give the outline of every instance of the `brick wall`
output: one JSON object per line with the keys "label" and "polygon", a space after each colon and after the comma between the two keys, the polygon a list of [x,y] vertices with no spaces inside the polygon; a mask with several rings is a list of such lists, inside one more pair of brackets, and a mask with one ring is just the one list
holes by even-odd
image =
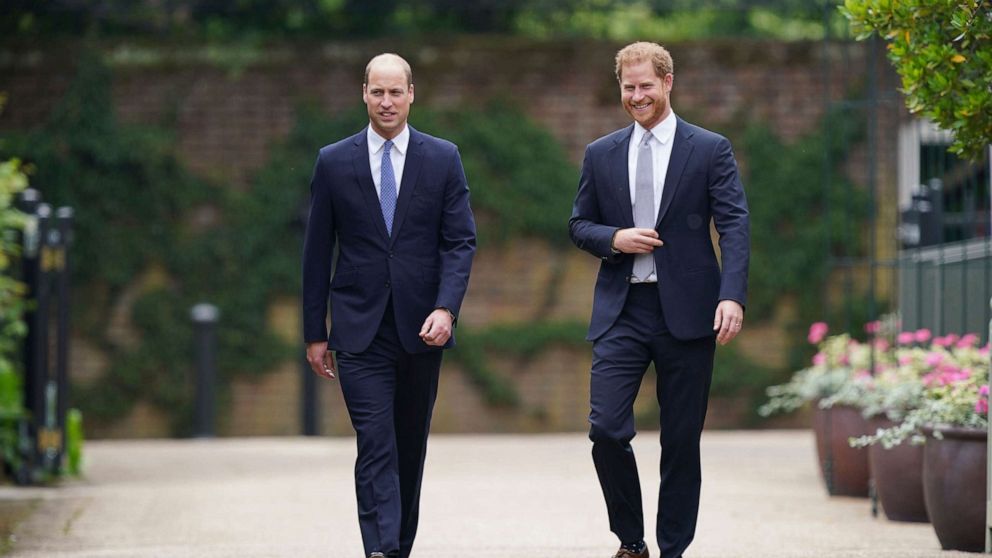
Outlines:
{"label": "brick wall", "polygon": [[[621,108],[612,65],[618,44],[598,42],[537,43],[515,39],[473,38],[426,44],[375,42],[273,45],[258,53],[244,66],[218,65],[203,56],[204,48],[179,45],[103,45],[114,68],[113,98],[120,118],[128,122],[174,122],[181,158],[193,171],[234,188],[244,188],[253,171],[265,163],[270,146],[284,138],[294,122],[294,106],[303,101],[315,101],[332,114],[359,104],[364,63],[377,52],[394,51],[406,56],[415,70],[416,106],[480,106],[488,96],[510,97],[560,140],[577,164],[587,142],[629,123]],[[779,43],[735,41],[670,45],[676,65],[673,107],[682,117],[728,135],[747,119],[761,120],[786,139],[794,139],[816,126],[824,110],[824,92],[836,99],[865,72],[861,49],[823,49],[822,43]],[[434,424],[438,431],[572,430],[585,428],[588,396],[589,349],[552,348],[533,360],[519,361],[492,354],[494,368],[518,387],[525,402],[514,411],[490,408],[455,366],[445,366]],[[543,295],[553,261],[565,269],[551,317],[588,319],[597,261],[578,251],[557,252],[540,242],[519,240],[504,248],[479,253],[461,320],[469,327],[531,319]],[[0,48],[0,91],[8,92],[8,103],[0,121],[0,130],[22,129],[41,123],[69,84],[77,45],[65,44],[36,48]],[[277,435],[298,433],[300,374],[297,363],[286,363],[259,380],[239,380],[232,386],[229,413],[220,419],[221,432],[234,435]],[[752,324],[738,343],[748,355],[770,364],[781,364],[785,341],[777,324]],[[165,435],[161,415],[140,405],[125,422],[89,432],[97,436]],[[321,386],[323,432],[348,433],[350,428],[338,385],[324,381]],[[86,381],[98,381],[105,362],[97,350],[79,344],[74,374]],[[273,326],[294,339],[298,312],[295,301],[279,301],[273,309]],[[719,401],[712,406],[710,425],[731,426],[745,411],[737,401]],[[648,374],[639,406],[653,405],[653,378]],[[844,68],[844,78],[827,79],[824,56],[833,68]],[[889,161],[878,174],[894,183]],[[738,153],[746,167],[746,153]]]}

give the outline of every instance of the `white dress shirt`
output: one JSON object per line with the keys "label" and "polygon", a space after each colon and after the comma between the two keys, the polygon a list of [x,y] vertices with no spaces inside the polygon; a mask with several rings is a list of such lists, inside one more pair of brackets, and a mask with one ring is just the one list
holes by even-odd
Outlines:
{"label": "white dress shirt", "polygon": [[[673,140],[677,122],[675,112],[670,112],[668,116],[654,126],[651,130],[652,137],[650,141],[652,149],[652,169],[654,192],[654,218],[656,223],[674,141]],[[628,165],[629,187],[632,208],[636,202],[636,172],[639,149],[642,140],[647,130],[636,121],[628,149]],[[652,272],[644,282],[657,282],[656,273]]]}
{"label": "white dress shirt", "polygon": [[[381,163],[383,147],[387,140],[376,133],[370,124],[367,130],[367,139],[371,172],[377,196],[381,198]],[[409,127],[405,125],[400,134],[393,139],[393,146],[390,152],[390,160],[393,166],[396,185],[396,194],[399,195],[405,162],[406,155],[410,137]]]}

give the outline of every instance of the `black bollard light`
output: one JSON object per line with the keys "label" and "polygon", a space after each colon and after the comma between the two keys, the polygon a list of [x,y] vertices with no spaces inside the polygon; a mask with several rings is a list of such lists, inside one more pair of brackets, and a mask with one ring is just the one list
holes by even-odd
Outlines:
{"label": "black bollard light", "polygon": [[29,416],[29,432],[32,443],[32,449],[29,459],[30,476],[31,482],[43,481],[44,471],[49,469],[54,458],[53,449],[57,446],[52,430],[48,427],[54,414],[54,408],[48,404],[52,399],[53,392],[49,384],[50,350],[51,285],[54,277],[55,265],[54,250],[50,243],[58,238],[50,205],[41,202],[35,211],[36,225],[36,243],[33,259],[24,261],[30,262],[32,281],[28,287],[29,300],[33,300],[34,306],[27,316],[28,329],[24,384],[25,388],[25,408]]}
{"label": "black bollard light", "polygon": [[193,433],[194,437],[209,438],[215,436],[215,393],[216,371],[216,324],[219,318],[219,310],[216,306],[206,303],[201,303],[194,306],[191,310],[191,317],[194,324],[194,335],[196,368],[194,418]]}
{"label": "black bollard light", "polygon": [[[20,456],[20,467],[14,473],[14,480],[21,485],[31,484],[34,479],[33,469],[37,461],[36,450],[37,442],[35,423],[33,418],[38,380],[37,321],[34,305],[29,305],[24,314],[23,318],[29,329],[23,342],[21,354],[24,370],[24,382],[22,403],[28,414],[18,422],[18,452]],[[25,220],[21,235],[21,257],[19,261],[19,274],[21,282],[27,287],[26,299],[33,301],[37,299],[38,293],[37,281],[39,270],[40,242],[38,208],[41,202],[41,194],[37,189],[29,188],[21,192],[17,200],[17,208],[25,214]]]}
{"label": "black bollard light", "polygon": [[59,434],[60,443],[57,456],[54,461],[52,473],[56,473],[61,468],[66,449],[65,445],[66,420],[68,407],[69,385],[68,373],[70,341],[70,253],[69,249],[72,241],[72,228],[74,220],[74,210],[70,207],[64,206],[56,209],[56,224],[60,238],[60,249],[58,257],[58,274],[55,282],[56,298],[58,302],[56,317],[56,350],[55,377],[50,379],[50,383],[54,382],[56,394],[54,427]]}

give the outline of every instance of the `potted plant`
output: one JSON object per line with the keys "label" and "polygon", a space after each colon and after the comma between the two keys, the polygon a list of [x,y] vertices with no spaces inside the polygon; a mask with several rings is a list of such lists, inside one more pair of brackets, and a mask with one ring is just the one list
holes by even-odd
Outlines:
{"label": "potted plant", "polygon": [[958,339],[954,336],[939,338],[927,349],[920,347],[898,351],[900,367],[916,370],[919,380],[919,401],[890,427],[878,429],[871,435],[852,440],[852,445],[859,446],[878,443],[891,448],[908,440],[912,443],[924,443],[922,473],[923,493],[927,511],[942,547],[946,550],[980,551],[984,549],[985,527],[985,496],[987,455],[989,347],[975,348],[976,336],[968,335]]}
{"label": "potted plant", "polygon": [[[930,339],[930,331],[921,330],[912,334],[899,334],[903,344],[890,351],[886,340],[875,341],[885,356],[876,368],[872,389],[865,391],[858,405],[866,418],[870,431],[877,433],[893,427],[902,421],[907,413],[921,404],[924,387],[922,378],[928,370],[929,354],[920,347],[909,344],[925,342]],[[923,447],[915,444],[873,443],[879,440],[873,436],[863,436],[852,443],[857,447],[868,446],[869,464],[877,497],[887,517],[892,521],[928,522],[923,490],[922,472],[923,464]]]}
{"label": "potted plant", "polygon": [[869,389],[871,376],[867,371],[871,363],[872,349],[855,341],[847,334],[827,337],[827,325],[821,321],[810,325],[808,341],[820,349],[813,358],[811,366],[796,372],[789,382],[767,388],[769,400],[759,411],[764,417],[779,412],[790,412],[810,402],[814,406],[813,427],[816,440],[819,467],[828,491],[832,495],[840,495],[866,497],[868,493],[869,473],[867,453],[864,449],[851,447],[847,440],[866,434],[867,426],[859,411],[849,403],[860,399],[863,390]]}

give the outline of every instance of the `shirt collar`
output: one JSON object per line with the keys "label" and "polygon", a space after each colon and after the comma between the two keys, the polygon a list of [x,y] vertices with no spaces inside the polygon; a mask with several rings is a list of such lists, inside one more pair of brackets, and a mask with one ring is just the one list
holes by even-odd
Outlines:
{"label": "shirt collar", "polygon": [[[367,137],[370,153],[375,154],[381,150],[386,140],[377,133],[370,124],[367,129]],[[398,151],[401,154],[405,154],[407,149],[410,137],[410,129],[408,125],[404,125],[404,127],[400,134],[393,139],[393,149]]]}
{"label": "shirt collar", "polygon": [[[667,117],[651,128],[651,132],[655,139],[664,145],[668,143],[673,137],[676,129],[677,118],[673,110]],[[631,139],[632,145],[639,145],[647,131],[641,124],[635,122],[632,138]]]}

